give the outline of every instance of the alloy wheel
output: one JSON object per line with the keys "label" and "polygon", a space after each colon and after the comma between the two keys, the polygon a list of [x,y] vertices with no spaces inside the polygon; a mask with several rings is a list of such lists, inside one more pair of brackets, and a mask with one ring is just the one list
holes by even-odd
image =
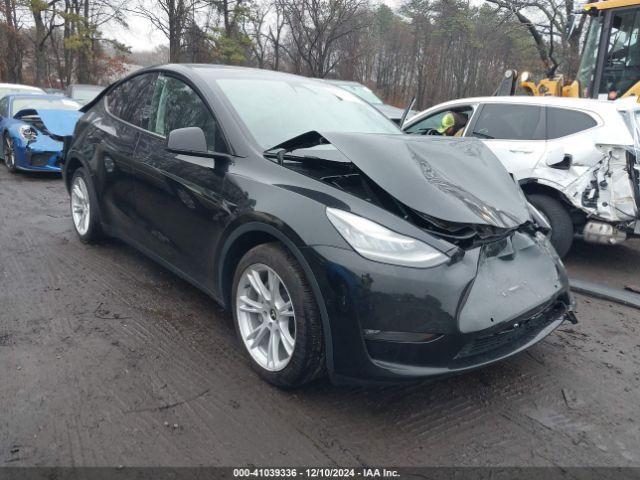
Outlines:
{"label": "alloy wheel", "polygon": [[74,224],[76,229],[80,235],[85,235],[89,229],[91,210],[88,189],[84,179],[80,176],[76,176],[71,189],[71,207]]}
{"label": "alloy wheel", "polygon": [[4,156],[5,164],[7,168],[11,169],[15,168],[15,156],[13,148],[13,144],[9,137],[5,137],[4,142]]}
{"label": "alloy wheel", "polygon": [[295,315],[291,298],[285,284],[277,273],[267,265],[261,264],[253,264],[247,268],[241,276],[236,295],[236,311],[240,333],[243,341],[252,358],[263,368],[273,372],[282,370],[287,366],[294,352],[296,339],[296,328]]}

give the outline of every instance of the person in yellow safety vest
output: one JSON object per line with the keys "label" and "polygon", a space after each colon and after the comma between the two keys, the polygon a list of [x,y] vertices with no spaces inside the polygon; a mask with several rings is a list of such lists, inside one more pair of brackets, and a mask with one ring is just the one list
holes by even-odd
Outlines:
{"label": "person in yellow safety vest", "polygon": [[436,129],[439,134],[444,136],[448,136],[461,137],[465,126],[467,122],[466,115],[460,114],[456,112],[447,112],[443,117],[441,121],[441,125]]}

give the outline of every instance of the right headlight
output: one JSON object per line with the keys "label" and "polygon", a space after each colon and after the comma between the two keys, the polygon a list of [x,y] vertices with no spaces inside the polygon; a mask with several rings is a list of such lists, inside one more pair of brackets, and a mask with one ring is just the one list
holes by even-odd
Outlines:
{"label": "right headlight", "polygon": [[37,133],[31,126],[23,125],[19,127],[19,131],[22,138],[28,141],[32,141],[36,140],[37,136]]}
{"label": "right headlight", "polygon": [[447,262],[450,258],[434,248],[416,239],[399,234],[363,217],[341,210],[327,207],[326,212],[328,218],[341,235],[354,250],[364,257],[371,260],[395,265],[419,268],[433,267]]}

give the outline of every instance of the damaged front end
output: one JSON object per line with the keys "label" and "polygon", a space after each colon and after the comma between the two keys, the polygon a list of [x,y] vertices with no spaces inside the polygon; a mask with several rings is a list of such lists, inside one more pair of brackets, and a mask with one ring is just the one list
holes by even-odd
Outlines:
{"label": "damaged front end", "polygon": [[448,139],[383,135],[308,132],[268,150],[264,155],[287,167],[347,192],[387,210],[434,236],[464,250],[507,237],[517,230],[526,230],[532,233],[545,227],[534,222],[522,192],[491,152],[476,139]]}
{"label": "damaged front end", "polygon": [[[266,151],[264,156],[285,167],[329,185],[403,219],[424,234],[415,236],[448,257],[448,261],[432,261],[426,268],[397,261],[378,260],[360,249],[353,239],[368,232],[358,225],[379,220],[374,211],[362,208],[354,201],[351,212],[339,214],[346,220],[353,219],[351,232],[345,233],[331,221],[353,250],[325,244],[310,245],[306,254],[322,289],[331,323],[333,360],[337,371],[343,377],[390,379],[446,375],[478,367],[520,352],[545,337],[565,320],[576,321],[566,273],[545,232],[545,226],[537,224],[519,187],[492,153],[478,139],[456,140],[389,135],[343,134],[309,132]],[[393,233],[380,223],[380,243],[394,242]],[[326,208],[330,219],[337,214],[334,208]],[[361,349],[344,345],[364,345]]]}
{"label": "damaged front end", "polygon": [[60,172],[63,161],[62,154],[65,138],[72,133],[78,118],[82,116],[80,112],[65,110],[44,110],[26,109],[17,113],[14,118],[22,122],[16,136],[21,148],[17,153],[17,162],[20,168],[28,170]]}
{"label": "damaged front end", "polygon": [[573,176],[561,191],[576,209],[585,215],[585,220],[581,230],[583,239],[588,242],[606,244],[617,244],[622,242],[630,235],[640,235],[640,167],[638,163],[640,150],[640,139],[638,123],[638,110],[620,111],[634,140],[619,144],[597,143],[597,148],[602,154],[600,160],[591,166],[575,166]]}

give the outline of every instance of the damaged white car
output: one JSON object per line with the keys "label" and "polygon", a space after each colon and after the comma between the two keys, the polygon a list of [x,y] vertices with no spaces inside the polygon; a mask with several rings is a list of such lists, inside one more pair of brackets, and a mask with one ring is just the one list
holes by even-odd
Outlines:
{"label": "damaged white car", "polygon": [[636,159],[640,144],[640,105],[633,100],[612,102],[594,100],[551,97],[482,97],[457,100],[437,105],[409,119],[402,128],[408,133],[422,135],[448,135],[480,138],[491,149],[521,186],[529,201],[545,216],[552,228],[552,242],[561,256],[567,254],[575,237],[594,243],[616,244],[624,241],[627,237],[640,234],[639,209],[640,202],[639,169]]}

